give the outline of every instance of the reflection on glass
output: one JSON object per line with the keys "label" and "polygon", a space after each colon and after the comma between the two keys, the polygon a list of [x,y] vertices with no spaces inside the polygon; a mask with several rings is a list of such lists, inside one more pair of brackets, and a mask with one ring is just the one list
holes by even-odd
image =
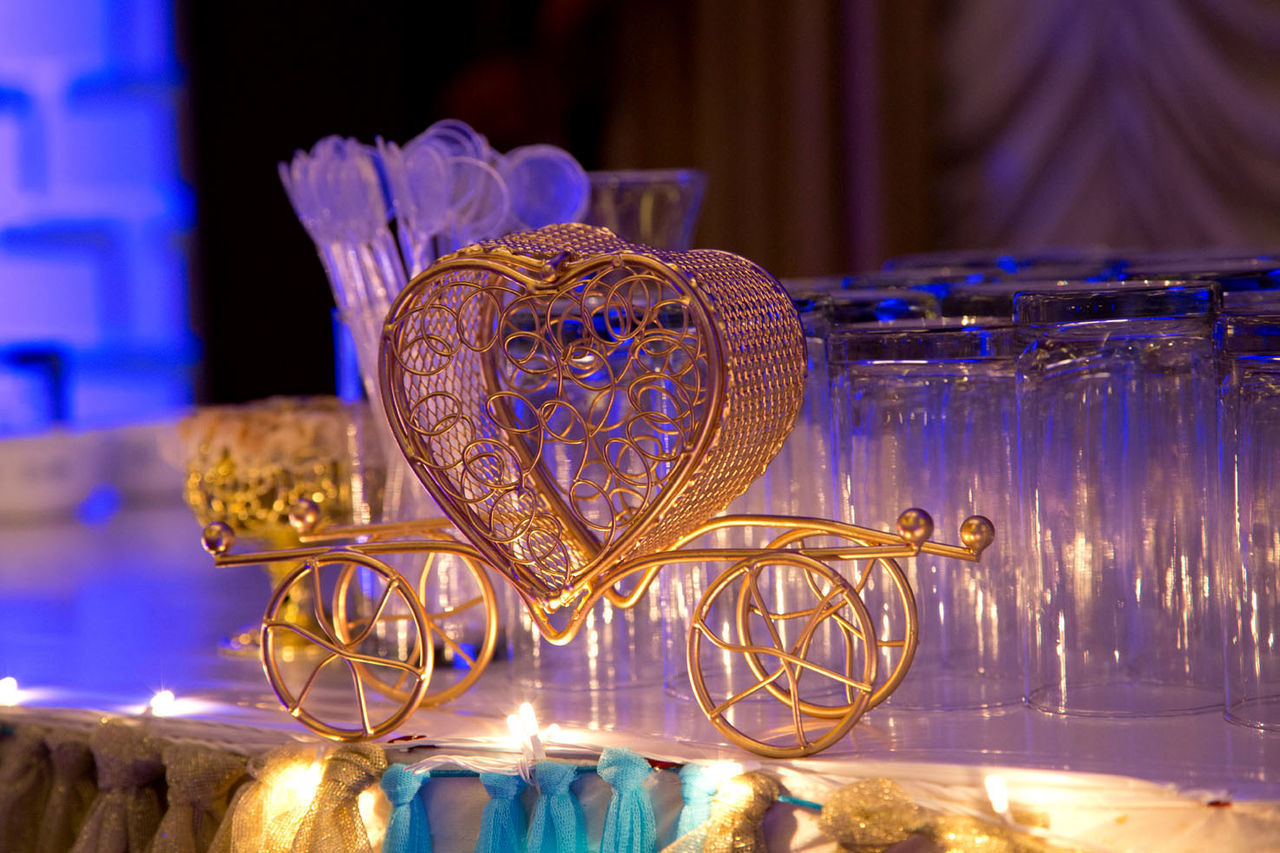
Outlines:
{"label": "reflection on glass", "polygon": [[1213,556],[1216,428],[1212,325],[1217,303],[1217,287],[1154,283],[1083,285],[1018,296],[1015,304],[1021,350],[1017,366],[1023,504],[1027,517],[1025,533],[1035,554],[1027,600],[1031,706],[1052,713],[1115,716],[1140,716],[1188,713],[1220,704],[1221,658]]}
{"label": "reflection on glass", "polygon": [[[842,521],[884,529],[906,507],[919,506],[933,514],[938,529],[956,529],[964,518],[978,512],[991,518],[1001,532],[979,565],[923,555],[902,565],[916,594],[920,623],[920,643],[910,673],[888,700],[889,708],[949,709],[984,708],[1019,702],[1024,694],[1017,628],[1017,576],[1021,568],[1013,497],[1016,457],[1011,437],[1015,431],[1012,331],[1008,325],[964,327],[950,322],[902,322],[848,327],[833,333],[829,346],[838,503]],[[898,598],[892,584],[873,576],[863,597],[882,637],[889,637],[900,622]]]}
{"label": "reflection on glass", "polygon": [[1226,646],[1225,714],[1230,721],[1270,731],[1280,731],[1280,550],[1280,394],[1280,312],[1268,315],[1224,316],[1217,329],[1222,380],[1219,416],[1222,435],[1220,465],[1224,517],[1233,523],[1224,524],[1222,544],[1227,588],[1224,611]]}

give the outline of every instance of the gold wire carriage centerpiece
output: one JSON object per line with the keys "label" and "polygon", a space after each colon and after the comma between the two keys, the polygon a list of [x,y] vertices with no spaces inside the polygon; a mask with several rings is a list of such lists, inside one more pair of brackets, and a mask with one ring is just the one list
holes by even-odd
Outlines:
{"label": "gold wire carriage centerpiece", "polygon": [[[906,675],[917,640],[914,596],[896,560],[926,551],[975,561],[994,536],[989,521],[973,516],[960,529],[963,547],[931,543],[932,523],[920,509],[904,512],[894,534],[824,520],[773,516],[716,516],[763,471],[794,425],[803,394],[807,356],[802,328],[782,285],[751,261],[720,251],[665,252],[625,242],[607,230],[578,225],[557,225],[472,246],[439,261],[404,288],[385,319],[379,368],[383,407],[405,459],[465,540],[454,537],[439,521],[322,529],[305,501],[294,515],[306,548],[232,556],[226,530],[207,530],[206,545],[222,563],[302,559],[306,562],[280,583],[264,618],[262,650],[267,677],[290,712],[316,731],[339,740],[381,736],[393,730],[420,706],[445,701],[469,687],[493,655],[497,608],[487,572],[496,572],[514,588],[549,642],[569,642],[601,597],[621,608],[636,606],[665,564],[724,564],[693,610],[687,648],[690,680],[696,699],[715,727],[738,745],[773,758],[811,754],[835,743]],[[435,615],[425,611],[420,590],[387,561],[403,553],[433,559],[461,560],[477,593]],[[346,666],[360,720],[356,727],[335,726],[308,708],[309,696],[322,668]],[[735,723],[734,705],[758,693],[789,707],[791,725],[754,733]],[[742,654],[756,679],[745,689],[727,692],[702,675],[705,655]],[[324,651],[309,679],[290,685],[278,661],[285,635],[309,640]],[[434,694],[428,686],[440,642],[467,658],[467,677]],[[465,608],[484,612],[481,638],[464,648],[440,626]],[[312,588],[317,628],[286,619],[279,605],[298,584]],[[707,548],[699,542],[709,532],[729,527],[758,533],[757,548]],[[893,593],[895,618],[874,622],[860,594],[871,586]],[[373,718],[366,687],[399,703],[391,713]],[[812,660],[819,632],[837,637],[833,652]],[[388,644],[383,628],[394,619],[398,640]]]}

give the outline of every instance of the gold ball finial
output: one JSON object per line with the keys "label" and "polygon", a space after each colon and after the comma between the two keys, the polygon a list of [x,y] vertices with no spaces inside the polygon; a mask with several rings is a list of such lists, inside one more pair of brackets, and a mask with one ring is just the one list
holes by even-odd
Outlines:
{"label": "gold ball finial", "polygon": [[980,555],[993,541],[995,537],[995,529],[993,523],[986,517],[979,515],[968,517],[961,525],[959,533],[962,543],[976,556]]}
{"label": "gold ball finial", "polygon": [[316,501],[308,498],[301,498],[289,510],[289,523],[299,535],[305,535],[314,531],[320,523],[322,516],[321,510]]}
{"label": "gold ball finial", "polygon": [[934,525],[932,518],[925,510],[913,507],[903,511],[900,515],[897,522],[898,533],[906,542],[914,547],[918,548],[932,536]]}
{"label": "gold ball finial", "polygon": [[216,557],[224,554],[232,548],[236,539],[235,531],[226,523],[219,521],[209,523],[203,528],[201,540],[202,547],[211,555]]}

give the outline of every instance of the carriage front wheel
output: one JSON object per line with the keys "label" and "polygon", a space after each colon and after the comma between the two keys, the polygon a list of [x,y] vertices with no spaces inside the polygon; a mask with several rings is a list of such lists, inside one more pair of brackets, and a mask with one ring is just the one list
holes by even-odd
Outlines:
{"label": "carriage front wheel", "polygon": [[869,706],[875,688],[879,653],[872,619],[852,585],[830,566],[800,553],[765,550],[740,561],[715,578],[698,603],[692,616],[687,648],[689,676],[694,695],[713,726],[736,745],[770,758],[791,758],[818,753],[844,737]]}
{"label": "carriage front wheel", "polygon": [[[382,561],[351,549],[338,548],[305,562],[279,582],[264,614],[261,637],[262,660],[269,682],[289,713],[317,733],[334,740],[351,741],[380,737],[393,731],[417,709],[426,694],[433,665],[433,645],[429,638],[429,622],[410,582]],[[323,606],[340,577],[359,572],[362,587],[369,592],[361,629],[353,632],[347,628],[357,620],[353,614],[339,613]],[[378,690],[370,693],[371,671],[385,671],[405,687],[402,695],[389,701]],[[381,615],[391,611],[405,614],[396,643],[389,644],[373,630],[381,621]],[[312,610],[301,616],[289,612],[285,605],[294,591],[308,590]]]}

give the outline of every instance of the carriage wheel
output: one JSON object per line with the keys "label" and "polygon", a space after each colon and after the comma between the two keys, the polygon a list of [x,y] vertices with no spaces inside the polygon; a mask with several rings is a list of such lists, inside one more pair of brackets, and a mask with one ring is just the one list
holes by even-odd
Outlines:
{"label": "carriage wheel", "polygon": [[[896,689],[910,668],[918,643],[918,617],[915,599],[910,583],[897,561],[891,558],[877,558],[866,562],[853,579],[852,586],[860,598],[871,588],[884,590],[880,596],[881,604],[871,616],[876,644],[880,654],[878,669],[880,677],[870,698],[868,709],[876,707]],[[740,595],[737,619],[744,645],[752,645],[752,600]],[[840,709],[813,703],[804,703],[803,711],[816,716],[837,717],[842,713]],[[815,534],[799,531],[781,536],[769,544],[770,549],[793,544]],[[758,655],[747,653],[748,664],[757,677],[764,678],[767,674],[764,662]],[[788,701],[787,697],[776,684],[771,683],[765,688],[781,701]],[[806,574],[804,579],[813,594],[821,594],[814,575]],[[846,623],[840,627],[847,632],[858,633],[857,625]],[[858,547],[866,544],[854,541]]]}
{"label": "carriage wheel", "polygon": [[[268,681],[290,714],[317,733],[334,740],[351,741],[379,737],[394,730],[417,709],[426,693],[433,663],[433,648],[428,639],[428,620],[411,586],[398,572],[372,557],[348,549],[336,549],[301,565],[279,583],[267,607],[262,624],[262,658]],[[380,588],[371,619],[358,632],[339,630],[332,614],[326,614],[322,605],[325,567],[336,566],[340,574],[360,570],[370,573]],[[388,654],[370,643],[378,615],[393,605],[409,613],[405,641],[395,654]],[[404,699],[387,712],[371,709],[366,688],[379,682],[368,674],[375,670],[393,671],[405,686]],[[309,589],[314,612],[304,621],[285,618],[285,603],[292,590]],[[355,726],[327,721],[344,718],[341,706],[353,701],[358,721]],[[317,649],[316,656],[295,654],[299,642]],[[292,677],[303,665],[313,665],[308,675],[300,679]],[[340,669],[345,668],[350,679],[337,677]]]}
{"label": "carriage wheel", "polygon": [[[694,610],[687,648],[690,681],[697,701],[712,724],[735,744],[759,754],[776,758],[800,757],[824,750],[843,737],[868,707],[876,679],[878,656],[870,616],[852,586],[829,566],[802,554],[765,551],[735,564],[714,580]],[[713,697],[702,672],[703,649],[710,653],[740,653],[760,665],[755,683],[726,697]],[[764,689],[791,709],[791,723],[753,737],[730,720],[738,703]],[[749,600],[751,616],[762,627],[760,645],[749,640],[738,625],[738,638],[720,637],[712,626],[712,606],[724,595],[723,605]],[[843,639],[832,660],[809,660],[814,635],[833,624]],[[816,685],[825,693],[835,689],[834,703],[822,705],[821,715],[804,710],[815,705],[803,697],[802,688]],[[778,589],[817,591],[800,606],[785,608],[769,594]],[[771,669],[765,661],[776,662]]]}
{"label": "carriage wheel", "polygon": [[[469,557],[453,555],[466,570],[460,574],[461,600],[450,602],[440,610],[424,610],[428,634],[433,649],[443,649],[459,668],[466,670],[466,674],[441,690],[425,692],[418,705],[428,707],[448,702],[468,690],[483,673],[493,656],[498,636],[498,614],[496,593],[483,564]],[[335,586],[333,600],[334,626],[340,638],[347,638],[367,629],[370,623],[368,612],[361,614],[355,604],[362,596],[355,581],[357,575],[354,564],[345,567]],[[408,701],[414,687],[410,673],[379,669],[371,670],[358,664],[371,686],[382,694],[398,701]],[[430,553],[430,545],[423,548],[428,555],[416,582],[416,598],[419,603],[426,602],[433,574],[441,571],[442,554]],[[413,626],[413,615],[406,611],[381,614],[374,629],[375,635],[399,634]],[[469,643],[457,636],[456,626],[478,617],[484,618],[482,633],[478,642]]]}

